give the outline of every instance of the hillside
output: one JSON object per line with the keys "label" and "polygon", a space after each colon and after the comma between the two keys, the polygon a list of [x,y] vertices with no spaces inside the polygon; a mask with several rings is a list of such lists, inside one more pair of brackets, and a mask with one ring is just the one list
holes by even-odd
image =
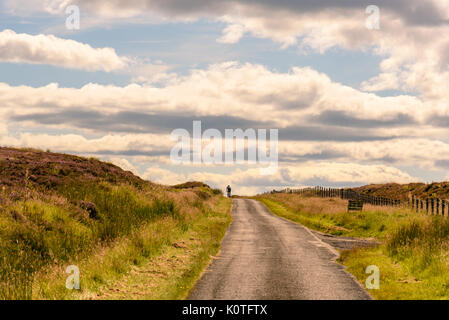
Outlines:
{"label": "hillside", "polygon": [[[132,299],[182,298],[218,249],[220,241],[230,221],[230,201],[205,184],[196,183],[169,187],[146,181],[112,164],[95,159],[28,149],[0,148],[0,257],[0,299],[77,299],[108,298],[104,291],[121,279],[129,276],[131,271],[143,268],[149,263],[162,268],[167,262],[158,259],[170,250],[175,250],[173,256],[184,263],[170,267],[171,278],[157,274],[147,278],[153,280],[148,285],[154,289],[150,292],[141,292]],[[78,266],[82,274],[80,290],[69,290],[65,287],[67,275],[64,270],[70,265]]]}
{"label": "hillside", "polygon": [[395,183],[381,184],[372,184],[352,189],[360,193],[378,197],[384,197],[392,199],[407,200],[409,196],[414,195],[421,199],[424,199],[434,197],[442,199],[449,199],[449,182],[436,182],[429,184],[420,183],[400,184]]}
{"label": "hillside", "polygon": [[85,158],[73,155],[54,153],[31,149],[15,149],[0,147],[0,167],[1,173],[0,180],[0,184],[4,186],[17,187],[26,183],[36,186],[51,188],[62,186],[78,181],[91,182],[98,182],[103,181],[113,183],[127,183],[136,186],[151,185],[151,183],[143,180],[130,172],[122,169],[112,164],[100,161],[94,158]]}

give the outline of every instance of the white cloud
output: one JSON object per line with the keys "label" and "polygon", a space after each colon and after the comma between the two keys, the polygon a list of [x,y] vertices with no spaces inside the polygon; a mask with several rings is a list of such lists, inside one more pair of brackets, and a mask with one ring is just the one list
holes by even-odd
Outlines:
{"label": "white cloud", "polygon": [[[22,134],[18,137],[4,137],[2,143],[10,145],[40,146],[54,150],[84,152],[98,152],[102,149],[117,152],[132,150],[147,152],[149,156],[158,156],[155,152],[171,148],[169,133],[180,125],[176,115],[187,115],[200,119],[204,117],[237,117],[242,124],[255,125],[280,129],[280,138],[286,140],[325,140],[321,142],[306,142],[280,141],[281,157],[293,157],[328,152],[347,155],[347,161],[354,160],[367,161],[385,158],[412,163],[428,163],[433,159],[429,156],[434,149],[442,157],[447,157],[445,140],[448,133],[446,128],[429,126],[427,120],[431,115],[448,116],[449,112],[439,104],[430,104],[412,96],[381,97],[371,93],[365,93],[331,81],[328,77],[309,68],[294,68],[288,73],[274,72],[260,65],[231,63],[210,66],[207,70],[193,70],[189,76],[174,78],[161,87],[134,84],[123,87],[88,84],[81,88],[61,88],[56,84],[35,88],[27,86],[11,86],[0,82],[0,103],[2,107],[1,119],[26,124],[27,128],[41,131],[48,126],[54,129],[85,131],[102,137],[88,140],[81,134],[69,135]],[[160,125],[164,134],[132,134],[133,129],[152,131]],[[327,115],[323,123],[313,121]],[[372,135],[371,141],[358,137]],[[340,142],[335,138],[347,132]],[[396,135],[397,139],[381,140]],[[410,122],[400,123],[401,117]],[[149,125],[139,118],[150,120]],[[285,127],[290,132],[286,138]],[[312,131],[307,131],[310,126],[314,126]],[[416,142],[418,147],[409,147]],[[346,131],[345,125],[349,126],[350,131]],[[337,141],[329,144],[328,139]],[[344,116],[353,117],[341,120]]]}
{"label": "white cloud", "polygon": [[110,157],[112,158],[107,158],[103,160],[108,161],[115,165],[119,166],[121,168],[126,171],[130,171],[134,174],[138,176],[139,176],[139,171],[126,159],[118,157]]}
{"label": "white cloud", "polygon": [[167,185],[173,185],[182,183],[187,181],[188,177],[180,173],[177,173],[172,171],[157,167],[149,167],[142,176],[145,179],[150,180],[150,181]]}
{"label": "white cloud", "polygon": [[[368,30],[364,24],[368,16],[359,2],[350,0],[337,3],[333,1],[283,1],[269,0],[260,2],[240,0],[227,1],[215,0],[199,1],[177,0],[172,1],[138,0],[123,2],[99,0],[79,0],[72,3],[79,5],[84,13],[96,16],[97,24],[102,24],[106,19],[133,18],[128,21],[142,23],[142,19],[153,22],[155,17],[159,17],[158,23],[170,21],[196,21],[204,17],[228,24],[223,31],[223,35],[218,41],[228,43],[234,43],[240,40],[245,32],[257,37],[268,38],[281,44],[283,48],[295,45],[304,53],[310,51],[323,53],[333,47],[337,47],[347,50],[369,50],[383,58],[380,74],[362,83],[363,91],[377,91],[395,89],[417,92],[427,99],[444,101],[448,98],[449,86],[448,50],[449,36],[449,3],[445,0],[417,0],[377,1],[376,5],[380,8],[381,30]],[[6,1],[6,7],[12,12],[26,12],[41,11],[53,14],[62,14],[67,2],[66,0],[39,1]]]}
{"label": "white cloud", "polygon": [[224,189],[225,185],[231,184],[234,194],[241,194],[251,195],[274,189],[280,189],[287,186],[298,187],[305,185],[311,184],[313,180],[322,181],[327,181],[328,184],[343,183],[353,183],[357,184],[395,182],[402,183],[407,183],[419,180],[394,167],[382,165],[362,165],[355,163],[323,162],[308,162],[295,165],[283,165],[275,176],[261,176],[258,169],[236,169],[230,172],[220,173],[203,172],[183,173],[175,172],[171,170],[158,167],[149,167],[143,176],[145,178],[156,182],[170,185],[188,181],[202,181],[216,188]]}
{"label": "white cloud", "polygon": [[52,35],[46,35],[42,34],[38,35],[18,34],[11,30],[5,30],[0,33],[0,61],[18,63],[43,64],[48,64],[68,68],[85,70],[90,71],[96,71],[100,70],[110,72],[108,71],[119,70],[127,66],[128,59],[117,55],[114,49],[110,48],[92,48],[91,46],[76,41],[59,38]]}
{"label": "white cloud", "polygon": [[106,114],[122,111],[143,111],[153,114],[183,111],[184,114],[193,114],[198,117],[205,116],[229,116],[240,117],[253,121],[269,122],[280,128],[292,125],[308,124],[307,117],[317,115],[326,110],[348,112],[353,116],[368,119],[387,119],[400,113],[409,114],[419,119],[424,119],[428,115],[441,110],[438,104],[427,105],[418,98],[409,96],[380,97],[370,93],[364,93],[349,87],[333,82],[325,75],[308,68],[294,68],[288,73],[281,73],[270,70],[260,65],[229,62],[210,66],[207,70],[193,70],[190,75],[182,77],[173,77],[162,87],[132,84],[124,87],[109,85],[88,84],[79,89],[71,88],[60,88],[56,83],[38,88],[26,86],[11,86],[0,82],[0,101],[5,111],[10,110],[9,114],[21,115],[62,111],[70,109],[97,111]]}
{"label": "white cloud", "polygon": [[136,150],[143,154],[148,153],[150,156],[152,152],[157,152],[160,150],[166,150],[171,147],[172,143],[170,142],[169,135],[144,134],[140,135],[131,134],[115,135],[106,135],[99,138],[90,139],[78,134],[60,134],[58,135],[44,134],[23,133],[17,137],[4,135],[0,137],[0,144],[15,147],[30,147],[39,148],[44,150],[49,149],[53,151],[66,152],[70,151],[73,152],[86,154],[91,153],[111,152],[119,154],[124,154],[130,150]]}
{"label": "white cloud", "polygon": [[[282,48],[295,45],[304,53],[310,51],[323,53],[335,46],[347,50],[369,50],[382,57],[381,73],[362,83],[362,89],[369,91],[396,89],[417,92],[428,99],[445,101],[448,97],[449,87],[448,51],[449,35],[449,3],[445,0],[417,0],[377,1],[376,5],[380,8],[381,30],[368,30],[364,24],[368,16],[365,12],[365,7],[356,1],[283,1],[270,0],[258,2],[241,0],[227,1],[215,0],[199,1],[177,0],[172,1],[140,0],[123,2],[99,0],[80,0],[73,2],[82,8],[83,12],[97,16],[97,25],[104,23],[105,19],[131,18],[142,23],[142,17],[153,17],[145,20],[153,22],[155,17],[159,17],[158,23],[170,21],[196,21],[204,17],[228,24],[218,42],[234,43],[240,40],[245,32],[257,37],[268,38],[281,44]],[[62,14],[66,0],[38,1],[6,1],[6,7],[14,12],[29,11],[42,11],[53,14]]]}
{"label": "white cloud", "polygon": [[243,26],[238,24],[232,24],[228,26],[223,30],[223,35],[221,38],[217,39],[218,42],[225,43],[230,43],[230,44],[239,42],[239,41],[243,36],[245,32],[245,30]]}

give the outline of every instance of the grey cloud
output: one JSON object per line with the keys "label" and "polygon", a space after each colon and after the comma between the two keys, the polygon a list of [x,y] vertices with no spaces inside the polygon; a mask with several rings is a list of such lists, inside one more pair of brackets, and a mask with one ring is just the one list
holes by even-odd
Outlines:
{"label": "grey cloud", "polygon": [[110,114],[106,114],[94,111],[88,111],[71,109],[63,112],[55,113],[39,113],[16,116],[12,116],[10,119],[17,122],[26,121],[30,121],[45,125],[53,125],[68,124],[78,128],[94,130],[104,132],[152,133],[168,133],[177,128],[184,128],[191,132],[193,120],[202,120],[202,130],[213,128],[223,131],[226,129],[247,128],[262,128],[273,127],[272,124],[253,121],[237,117],[229,116],[200,116],[188,115],[166,114],[152,114],[140,112],[121,112]]}
{"label": "grey cloud", "polygon": [[123,150],[120,151],[102,150],[91,153],[94,154],[98,155],[117,156],[166,156],[170,154],[170,150],[168,147],[167,149],[153,150],[149,151],[133,149]]}
{"label": "grey cloud", "polygon": [[436,114],[429,116],[427,120],[427,123],[434,126],[446,128],[449,128],[449,116],[443,116]]}
{"label": "grey cloud", "polygon": [[[110,114],[105,114],[95,111],[69,109],[58,113],[39,113],[24,115],[12,115],[9,120],[18,122],[29,121],[44,125],[58,125],[65,124],[81,129],[87,129],[101,132],[138,133],[168,133],[177,128],[183,128],[191,132],[193,120],[201,120],[203,130],[214,128],[222,132],[226,129],[246,128],[262,129],[278,128],[274,123],[254,121],[242,118],[230,116],[203,116],[168,114],[151,114],[140,112],[121,112]],[[348,128],[333,126],[307,126],[299,125],[279,129],[279,140],[307,141],[373,141],[394,139],[400,136],[381,136],[366,129]]]}
{"label": "grey cloud", "polygon": [[449,169],[449,160],[438,160],[434,162],[435,166],[446,169]]}
{"label": "grey cloud", "polygon": [[360,10],[362,16],[366,7],[373,4],[379,6],[381,10],[387,10],[393,12],[403,18],[406,23],[410,25],[436,25],[447,23],[447,18],[443,15],[442,4],[438,5],[436,1],[424,0],[378,0],[373,3],[369,1],[351,0],[322,0],[318,1],[314,0],[225,0],[129,0],[124,2],[117,0],[113,1],[99,0],[78,0],[77,3],[91,10],[98,10],[106,8],[127,9],[137,9],[142,11],[159,12],[168,16],[183,17],[199,16],[203,15],[216,16],[220,16],[226,14],[232,15],[237,5],[243,5],[248,7],[252,7],[255,14],[260,14],[262,9],[268,13],[275,11],[283,11],[287,13],[294,12],[304,14],[320,12],[327,10],[337,12],[340,10]]}
{"label": "grey cloud", "polygon": [[285,156],[281,154],[279,157],[279,162],[294,163],[303,162],[313,160],[333,160],[337,159],[346,158],[348,155],[344,153],[330,150],[326,150],[321,152],[315,153],[309,153],[302,155],[287,155]]}
{"label": "grey cloud", "polygon": [[[278,128],[274,123],[259,122],[232,116],[203,116],[168,114],[151,114],[140,112],[121,112],[110,114],[105,114],[95,111],[69,109],[58,113],[40,113],[10,116],[10,120],[18,122],[29,121],[44,125],[56,125],[67,124],[80,129],[88,129],[103,132],[151,133],[168,133],[177,128],[183,128],[191,132],[193,120],[202,120],[202,130],[214,128],[222,132],[226,129],[247,128],[262,129]],[[369,130],[326,126],[298,126],[279,128],[279,140],[309,141],[366,141],[387,140],[397,138],[399,136],[380,136],[376,134],[370,134]]]}
{"label": "grey cloud", "polygon": [[344,142],[375,141],[384,141],[399,138],[402,136],[396,136],[392,135],[382,136],[374,133],[370,133],[370,131],[365,129],[357,129],[337,127],[327,126],[328,127],[314,126],[293,126],[288,128],[279,129],[279,138],[282,140],[307,141],[339,141]]}
{"label": "grey cloud", "polygon": [[370,160],[372,161],[378,161],[391,164],[398,163],[399,159],[389,156],[385,156],[380,158],[374,158]]}
{"label": "grey cloud", "polygon": [[[313,161],[322,160],[345,160],[350,159],[353,161],[359,159],[354,159],[354,157],[350,154],[332,150],[325,150],[321,152],[307,153],[303,155],[279,155],[279,161],[286,163],[296,163],[310,161],[315,160]],[[388,156],[377,158],[363,159],[371,162],[393,164],[398,163],[399,159]]]}
{"label": "grey cloud", "polygon": [[364,128],[374,128],[395,127],[411,125],[416,124],[415,119],[410,116],[406,114],[400,113],[396,114],[393,118],[387,119],[362,119],[340,111],[325,111],[319,115],[309,119],[322,124],[339,126],[343,127]]}

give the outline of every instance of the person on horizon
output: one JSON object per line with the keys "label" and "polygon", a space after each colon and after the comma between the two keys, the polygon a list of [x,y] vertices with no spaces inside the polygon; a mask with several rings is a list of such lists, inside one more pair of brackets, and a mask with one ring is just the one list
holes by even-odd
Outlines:
{"label": "person on horizon", "polygon": [[229,184],[226,188],[227,195],[230,199],[231,195],[231,188]]}

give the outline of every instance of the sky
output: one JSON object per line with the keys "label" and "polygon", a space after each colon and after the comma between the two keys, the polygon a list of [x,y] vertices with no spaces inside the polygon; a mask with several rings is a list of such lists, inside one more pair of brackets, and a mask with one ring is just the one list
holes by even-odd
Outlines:
{"label": "sky", "polygon": [[[111,162],[144,178],[158,183],[175,184],[190,180],[199,180],[221,189],[230,183],[234,193],[250,195],[274,189],[318,185],[336,187],[391,182],[401,183],[442,181],[448,179],[449,157],[449,0],[382,0],[372,1],[350,0],[331,1],[297,0],[132,0],[124,1],[88,0],[1,0],[0,8],[0,146],[29,147],[94,157]],[[193,132],[193,121],[201,121],[203,129],[215,129],[224,134],[226,129],[277,129],[279,138],[277,146],[277,169],[269,174],[262,174],[263,163],[176,163],[170,155],[176,143],[171,133],[178,128]]]}

